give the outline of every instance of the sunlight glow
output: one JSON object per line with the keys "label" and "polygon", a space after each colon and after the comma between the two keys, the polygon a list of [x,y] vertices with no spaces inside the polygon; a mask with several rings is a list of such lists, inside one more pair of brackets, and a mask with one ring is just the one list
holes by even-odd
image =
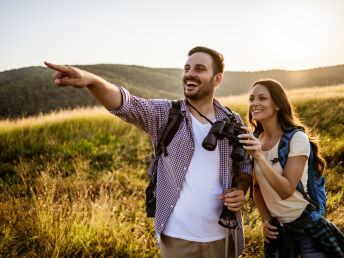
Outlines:
{"label": "sunlight glow", "polygon": [[179,0],[171,1],[141,0],[120,1],[106,0],[98,2],[93,0],[71,1],[65,0],[53,1],[1,0],[0,5],[0,34],[3,38],[0,42],[0,71],[34,65],[42,66],[45,60],[57,63],[70,64],[97,64],[101,63],[118,64],[133,64],[154,67],[179,68],[183,66],[187,52],[199,44],[215,49],[225,56],[226,70],[237,71],[253,71],[277,69],[295,70],[344,64],[344,0],[248,0],[244,1],[228,0],[215,0],[205,3],[194,0],[185,1]]}
{"label": "sunlight glow", "polygon": [[277,64],[282,63],[291,70],[300,69],[305,66],[314,66],[317,62],[320,55],[325,55],[331,42],[331,35],[333,27],[337,26],[331,18],[330,13],[323,10],[324,6],[311,5],[304,3],[300,3],[296,8],[292,6],[278,4],[272,6],[269,14],[264,19],[261,33],[265,34],[264,43],[269,50],[270,48],[271,57]]}

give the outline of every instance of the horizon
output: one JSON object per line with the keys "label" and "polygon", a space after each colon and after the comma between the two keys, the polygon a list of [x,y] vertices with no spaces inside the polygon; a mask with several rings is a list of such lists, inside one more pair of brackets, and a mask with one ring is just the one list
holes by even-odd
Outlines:
{"label": "horizon", "polygon": [[[339,66],[343,66],[344,64],[344,63],[340,64],[337,64],[326,66],[310,67],[310,68],[295,70],[294,70],[275,68],[264,70],[224,70],[224,72],[232,72],[234,73],[239,72],[237,73],[243,72],[252,73],[259,72],[280,71],[292,72],[305,71],[324,68],[329,68]],[[129,64],[109,63],[92,63],[90,64],[70,64],[68,65],[75,66],[87,66],[108,65],[114,65],[133,66],[142,67],[152,69],[178,69],[182,70],[183,68],[184,67],[177,68],[179,67],[154,67],[142,65],[133,64]],[[1,71],[0,69],[0,73],[9,71],[16,70],[24,69],[34,67],[40,67],[50,69],[44,65],[34,65],[30,66],[27,66],[9,69]]]}
{"label": "horizon", "polygon": [[282,0],[248,0],[244,2],[216,0],[210,4],[200,1],[191,0],[185,3],[180,0],[169,2],[153,0],[144,1],[130,0],[126,2],[104,0],[97,3],[91,0],[60,1],[20,0],[15,1],[3,0],[0,4],[0,32],[3,37],[0,43],[0,72],[32,66],[43,66],[43,61],[47,60],[53,63],[86,65],[99,64],[113,64],[134,65],[155,68],[163,68],[182,69],[186,59],[188,50],[198,45],[210,47],[222,53],[225,58],[225,71],[239,72],[244,71],[249,72],[275,70],[298,71],[344,64],[344,1],[338,0],[319,1],[293,0],[286,2]]}

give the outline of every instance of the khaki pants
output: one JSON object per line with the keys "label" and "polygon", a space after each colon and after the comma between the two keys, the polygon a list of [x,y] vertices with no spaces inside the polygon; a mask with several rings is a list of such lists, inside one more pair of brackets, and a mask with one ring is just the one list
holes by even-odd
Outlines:
{"label": "khaki pants", "polygon": [[[161,253],[163,258],[221,258],[225,256],[225,239],[209,242],[195,242],[177,238],[167,236],[162,234],[161,237],[161,244],[160,242]],[[232,237],[230,237],[229,250],[229,257],[234,258],[234,243]]]}

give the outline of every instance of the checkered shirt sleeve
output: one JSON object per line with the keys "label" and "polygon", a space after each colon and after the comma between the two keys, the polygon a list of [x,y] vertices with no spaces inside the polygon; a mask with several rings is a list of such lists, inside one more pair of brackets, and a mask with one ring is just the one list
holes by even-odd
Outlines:
{"label": "checkered shirt sleeve", "polygon": [[159,133],[164,127],[165,124],[167,123],[169,111],[172,106],[172,102],[168,100],[158,99],[144,99],[131,95],[128,90],[120,86],[116,86],[119,87],[122,95],[122,104],[118,109],[114,110],[110,110],[110,112],[125,121],[132,124],[148,133],[152,140],[154,148],[156,147],[158,139]]}

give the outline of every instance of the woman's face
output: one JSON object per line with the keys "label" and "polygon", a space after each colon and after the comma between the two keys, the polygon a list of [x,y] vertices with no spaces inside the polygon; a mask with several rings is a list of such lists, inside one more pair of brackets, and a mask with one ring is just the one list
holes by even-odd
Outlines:
{"label": "woman's face", "polygon": [[266,87],[260,84],[256,84],[251,90],[251,92],[249,98],[249,111],[251,114],[253,119],[261,123],[265,120],[277,118],[277,112],[279,108],[278,107],[273,101],[269,91]]}

